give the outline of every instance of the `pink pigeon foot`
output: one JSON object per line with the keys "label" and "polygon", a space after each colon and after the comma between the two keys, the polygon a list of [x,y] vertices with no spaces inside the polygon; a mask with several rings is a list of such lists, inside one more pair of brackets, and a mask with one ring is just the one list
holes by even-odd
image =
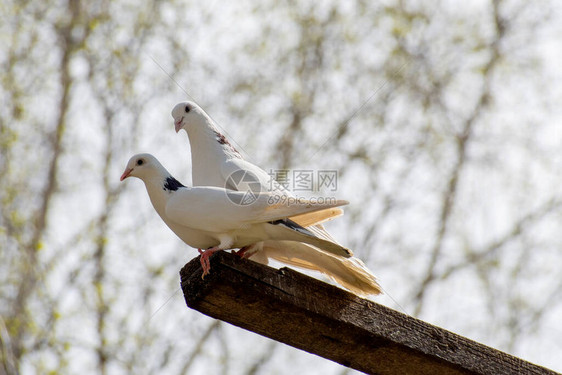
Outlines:
{"label": "pink pigeon foot", "polygon": [[241,258],[243,258],[245,257],[245,253],[252,247],[250,246],[244,246],[234,253],[237,255]]}
{"label": "pink pigeon foot", "polygon": [[245,246],[239,249],[235,254],[239,256],[239,257],[243,259],[247,259],[249,258],[257,252],[260,248],[257,244],[250,244],[252,245]]}
{"label": "pink pigeon foot", "polygon": [[206,250],[198,249],[199,254],[201,254],[200,259],[201,264],[203,271],[202,278],[203,280],[205,276],[210,273],[210,262],[209,258],[216,252],[221,250],[221,249],[217,247],[213,247]]}

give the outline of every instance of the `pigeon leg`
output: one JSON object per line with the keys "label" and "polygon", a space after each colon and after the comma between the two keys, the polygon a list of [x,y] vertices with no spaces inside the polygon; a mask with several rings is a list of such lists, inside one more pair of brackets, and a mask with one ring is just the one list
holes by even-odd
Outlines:
{"label": "pigeon leg", "polygon": [[202,278],[203,280],[205,276],[210,273],[210,259],[209,259],[215,252],[223,250],[219,247],[221,246],[217,246],[204,250],[198,249],[198,250],[201,255],[200,260],[203,271]]}
{"label": "pigeon leg", "polygon": [[250,249],[250,246],[245,246],[239,249],[240,250],[233,252],[241,258],[244,258],[245,253]]}
{"label": "pigeon leg", "polygon": [[259,250],[259,248],[257,244],[253,244],[251,245],[245,246],[241,248],[236,252],[234,253],[237,255],[241,258],[246,259],[252,256],[255,252]]}
{"label": "pigeon leg", "polygon": [[219,235],[219,241],[220,241],[219,245],[209,248],[206,250],[198,249],[199,253],[201,254],[200,259],[201,265],[203,270],[202,279],[208,274],[210,273],[210,261],[209,259],[215,252],[231,248],[233,244],[233,238],[227,235]]}
{"label": "pigeon leg", "polygon": [[204,278],[205,275],[209,273],[210,265],[210,263],[208,269],[206,261],[208,261],[208,257],[207,259],[203,257],[203,255],[205,252],[206,251],[200,248],[199,248],[197,249],[200,255],[201,255],[200,260],[202,268],[204,271],[202,278]]}

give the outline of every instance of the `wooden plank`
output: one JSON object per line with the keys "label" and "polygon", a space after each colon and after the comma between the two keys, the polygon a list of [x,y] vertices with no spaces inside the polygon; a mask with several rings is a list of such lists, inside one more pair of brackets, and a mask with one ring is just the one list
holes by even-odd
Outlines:
{"label": "wooden plank", "polygon": [[180,273],[182,287],[187,305],[201,313],[331,360],[360,371],[374,374],[555,374],[555,372],[494,349],[357,296],[341,289],[287,268],[276,269],[246,260],[226,252],[219,252],[211,257],[211,273],[201,280],[202,272],[198,257],[186,264]]}

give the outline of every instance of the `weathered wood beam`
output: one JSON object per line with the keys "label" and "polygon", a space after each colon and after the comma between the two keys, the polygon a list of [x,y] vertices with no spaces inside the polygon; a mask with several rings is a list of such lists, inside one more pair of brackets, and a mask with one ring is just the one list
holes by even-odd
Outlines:
{"label": "weathered wood beam", "polygon": [[201,313],[361,371],[374,374],[555,374],[555,372],[494,349],[357,296],[334,286],[286,268],[276,269],[247,260],[226,252],[219,252],[211,257],[211,272],[203,281],[199,258],[192,259],[181,271],[181,284],[187,305]]}

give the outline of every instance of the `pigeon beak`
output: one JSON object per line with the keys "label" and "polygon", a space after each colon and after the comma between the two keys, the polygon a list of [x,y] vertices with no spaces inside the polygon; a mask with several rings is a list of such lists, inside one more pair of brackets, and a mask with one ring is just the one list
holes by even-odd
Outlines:
{"label": "pigeon beak", "polygon": [[181,127],[183,119],[183,117],[180,118],[180,119],[174,122],[175,126],[175,130],[177,134],[181,129],[183,127]]}
{"label": "pigeon beak", "polygon": [[129,176],[132,171],[132,169],[127,168],[123,173],[120,178],[120,181],[122,181],[128,177],[129,177]]}

